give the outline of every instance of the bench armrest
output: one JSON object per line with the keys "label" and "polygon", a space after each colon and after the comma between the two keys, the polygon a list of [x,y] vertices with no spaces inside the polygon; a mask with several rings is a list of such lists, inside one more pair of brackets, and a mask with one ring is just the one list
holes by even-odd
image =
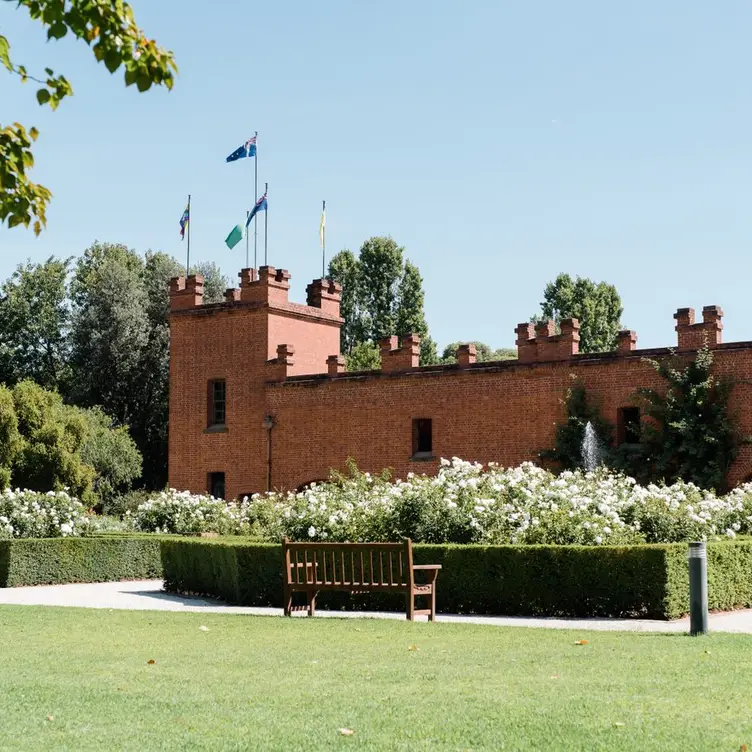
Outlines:
{"label": "bench armrest", "polygon": [[413,565],[413,570],[438,570],[442,569],[442,565],[437,565],[425,564],[423,565]]}

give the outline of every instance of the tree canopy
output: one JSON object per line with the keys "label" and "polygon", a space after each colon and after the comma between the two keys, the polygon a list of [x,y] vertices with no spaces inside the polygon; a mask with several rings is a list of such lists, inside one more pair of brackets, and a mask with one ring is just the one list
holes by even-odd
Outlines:
{"label": "tree canopy", "polygon": [[[341,332],[341,347],[350,371],[357,364],[373,364],[373,351],[378,356],[377,340],[390,335],[404,336],[413,332],[421,336],[421,365],[438,362],[436,346],[430,336],[425,317],[423,283],[418,267],[404,257],[404,249],[389,237],[372,237],[363,244],[357,257],[349,250],[340,251],[330,262],[328,276],[342,284],[341,314],[345,322]],[[361,345],[370,344],[370,348]]]}
{"label": "tree canopy", "polygon": [[[137,26],[130,5],[122,0],[16,0],[16,7],[24,10],[47,29],[47,40],[57,40],[69,34],[91,47],[96,60],[103,63],[111,74],[123,67],[125,86],[135,85],[141,93],[156,85],[172,88],[177,67],[172,53],[163,49]],[[46,187],[31,181],[27,173],[35,164],[31,146],[39,134],[35,127],[28,128],[17,122],[7,125],[0,122],[0,223],[7,222],[9,227],[33,225],[34,232],[38,235],[46,224],[46,208],[52,194]],[[0,66],[23,83],[33,81],[40,85],[35,94],[39,105],[47,105],[54,110],[65,97],[74,94],[71,85],[64,75],[58,75],[49,67],[39,70],[30,70],[12,57],[10,41],[0,33]]]}
{"label": "tree canopy", "polygon": [[587,278],[576,277],[574,280],[569,274],[563,273],[546,286],[541,304],[541,313],[533,319],[552,319],[558,324],[562,319],[577,318],[580,324],[580,351],[587,353],[609,351],[616,348],[616,336],[621,327],[620,321],[623,310],[620,297],[615,287],[605,282],[595,282]]}

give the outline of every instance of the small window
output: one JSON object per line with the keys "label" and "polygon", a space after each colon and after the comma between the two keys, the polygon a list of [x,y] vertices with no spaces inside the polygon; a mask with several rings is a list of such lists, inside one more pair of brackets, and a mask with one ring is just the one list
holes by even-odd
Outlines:
{"label": "small window", "polygon": [[208,399],[208,426],[214,426],[224,425],[226,422],[226,384],[225,380],[213,380],[209,382]]}
{"label": "small window", "polygon": [[624,407],[619,409],[618,416],[618,436],[620,444],[636,444],[640,442],[641,434],[640,415],[640,411],[638,407]]}
{"label": "small window", "polygon": [[225,472],[213,472],[209,474],[208,482],[209,491],[212,496],[219,499],[225,499]]}
{"label": "small window", "polygon": [[420,458],[430,458],[432,455],[432,420],[425,418],[413,419],[413,432],[412,441],[413,457]]}

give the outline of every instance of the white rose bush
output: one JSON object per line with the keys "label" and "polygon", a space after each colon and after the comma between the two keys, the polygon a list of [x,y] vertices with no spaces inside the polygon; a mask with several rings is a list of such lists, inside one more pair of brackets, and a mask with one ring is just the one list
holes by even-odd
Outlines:
{"label": "white rose bush", "polygon": [[603,545],[711,540],[752,534],[752,484],[747,484],[720,498],[689,483],[640,486],[633,479],[601,469],[595,472],[569,471],[556,475],[529,463],[507,469],[491,464],[484,466],[456,458],[443,461],[436,476],[414,475],[392,482],[386,474],[375,476],[352,469],[349,476],[339,476],[298,493],[268,493],[233,502],[173,490],[161,493],[138,507],[132,518],[134,528],[141,531],[187,534],[206,532],[241,534],[276,543],[285,535],[294,540],[364,541],[399,540],[407,536],[417,542],[437,543]]}
{"label": "white rose bush", "polygon": [[90,519],[82,503],[64,491],[52,491],[45,493],[29,490],[7,489],[0,493],[0,539],[29,538],[75,537],[88,533],[90,526]]}

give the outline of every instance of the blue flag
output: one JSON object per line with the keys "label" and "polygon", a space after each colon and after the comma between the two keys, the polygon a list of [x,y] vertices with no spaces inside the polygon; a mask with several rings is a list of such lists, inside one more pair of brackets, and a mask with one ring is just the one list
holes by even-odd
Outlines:
{"label": "blue flag", "polygon": [[256,214],[261,211],[267,211],[267,197],[265,193],[256,203],[252,211],[249,214],[245,226],[247,228]]}
{"label": "blue flag", "polygon": [[254,136],[246,141],[243,145],[239,147],[226,158],[226,162],[232,162],[243,158],[256,156],[256,137]]}

